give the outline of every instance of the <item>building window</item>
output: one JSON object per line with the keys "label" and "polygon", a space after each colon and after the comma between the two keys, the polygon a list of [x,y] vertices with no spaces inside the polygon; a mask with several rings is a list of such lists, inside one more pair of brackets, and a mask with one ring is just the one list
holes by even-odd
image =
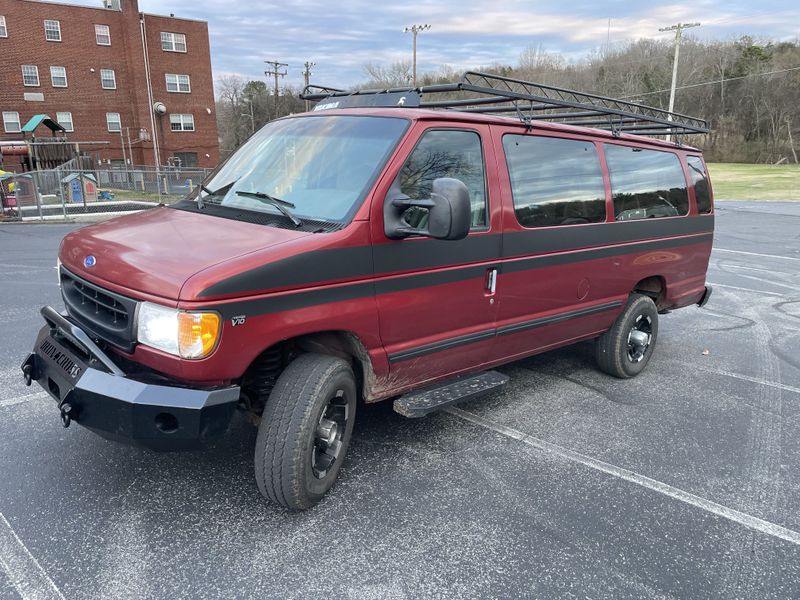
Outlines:
{"label": "building window", "polygon": [[195,152],[177,152],[173,154],[173,161],[177,167],[182,168],[193,168],[197,167],[198,163],[198,154]]}
{"label": "building window", "polygon": [[55,87],[68,87],[66,71],[65,67],[57,66],[51,66],[50,70],[52,86]]}
{"label": "building window", "polygon": [[101,85],[103,89],[116,89],[115,71],[110,69],[101,69],[100,72],[101,81]]}
{"label": "building window", "polygon": [[109,132],[121,132],[121,121],[120,114],[115,112],[106,113],[107,127]]}
{"label": "building window", "polygon": [[4,38],[8,37],[7,32],[6,21],[5,16],[0,15],[0,38]]}
{"label": "building window", "polygon": [[170,114],[170,125],[172,131],[194,131],[195,129],[193,115],[191,114]]}
{"label": "building window", "polygon": [[56,121],[68,132],[73,132],[74,128],[73,124],[72,113],[70,112],[56,112]]}
{"label": "building window", "polygon": [[45,20],[44,22],[45,36],[47,41],[60,42],[61,40],[61,36],[60,21],[56,20]]}
{"label": "building window", "polygon": [[22,65],[22,70],[23,82],[24,86],[38,87],[40,84],[38,69],[38,67],[34,65]]}
{"label": "building window", "polygon": [[179,52],[185,53],[187,51],[185,34],[166,32],[161,32],[161,39],[162,51]]}
{"label": "building window", "polygon": [[3,124],[5,132],[10,133],[19,133],[21,130],[21,126],[19,114],[18,112],[2,112]]}
{"label": "building window", "polygon": [[191,90],[190,85],[190,76],[181,74],[170,74],[168,73],[165,75],[166,79],[167,92],[171,92],[190,93]]}
{"label": "building window", "polygon": [[96,45],[111,46],[110,29],[108,25],[102,25],[96,24],[95,27]]}

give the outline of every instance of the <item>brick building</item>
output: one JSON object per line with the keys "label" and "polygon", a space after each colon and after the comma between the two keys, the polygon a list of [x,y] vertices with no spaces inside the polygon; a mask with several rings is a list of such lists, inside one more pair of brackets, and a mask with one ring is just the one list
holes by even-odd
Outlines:
{"label": "brick building", "polygon": [[[139,13],[137,0],[97,0],[98,6],[80,6],[35,0],[0,0],[0,110],[3,122],[0,126],[0,152],[13,155],[15,147],[10,142],[23,140],[20,130],[33,115],[47,114],[65,127],[69,141],[81,142],[80,151],[99,158],[103,164],[169,165],[212,167],[220,160],[207,22],[196,20]],[[20,161],[4,155],[5,169]],[[37,129],[36,136],[46,134]]]}

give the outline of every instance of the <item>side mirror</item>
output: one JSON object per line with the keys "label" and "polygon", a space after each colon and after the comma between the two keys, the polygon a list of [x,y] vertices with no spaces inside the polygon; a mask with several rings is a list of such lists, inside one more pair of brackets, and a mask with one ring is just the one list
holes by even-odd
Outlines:
{"label": "side mirror", "polygon": [[[413,235],[417,235],[445,240],[460,240],[468,235],[471,222],[471,206],[469,192],[464,183],[455,178],[439,178],[433,181],[431,197],[427,199],[413,199],[406,196],[388,196],[384,204],[384,226],[386,236],[391,239],[400,239]],[[428,210],[427,226],[422,227],[412,227],[403,218],[404,213],[412,206]]]}

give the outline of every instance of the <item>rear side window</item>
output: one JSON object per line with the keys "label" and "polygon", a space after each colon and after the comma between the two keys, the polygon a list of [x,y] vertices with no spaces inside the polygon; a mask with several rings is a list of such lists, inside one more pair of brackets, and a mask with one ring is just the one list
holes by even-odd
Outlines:
{"label": "rear side window", "polygon": [[605,145],[605,152],[610,176],[615,215],[617,221],[687,215],[689,206],[687,184],[678,156],[673,153],[615,145]]}
{"label": "rear side window", "polygon": [[698,211],[700,213],[710,213],[712,209],[711,198],[707,174],[704,163],[700,157],[694,156],[687,156],[687,162],[692,179]]}
{"label": "rear side window", "polygon": [[[479,134],[473,131],[453,130],[428,130],[422,137],[404,165],[394,185],[410,198],[421,199],[431,197],[434,179],[447,177],[458,179],[464,183],[469,191],[472,210],[471,224],[472,228],[481,228],[487,226],[486,211],[486,188],[484,172],[484,162]],[[427,222],[427,209],[412,206],[403,217],[413,227],[423,227]]]}
{"label": "rear side window", "polygon": [[515,213],[520,224],[525,227],[536,227],[590,223],[606,221],[605,192],[600,164],[595,145],[587,141],[520,135],[507,135],[502,138],[509,172]]}

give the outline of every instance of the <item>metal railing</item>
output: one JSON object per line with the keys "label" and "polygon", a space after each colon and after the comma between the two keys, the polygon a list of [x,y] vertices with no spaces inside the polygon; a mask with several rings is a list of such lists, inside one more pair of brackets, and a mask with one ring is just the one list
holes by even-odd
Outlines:
{"label": "metal railing", "polygon": [[130,167],[119,169],[57,169],[13,174],[0,177],[0,220],[35,220],[62,219],[80,215],[110,213],[122,213],[147,209],[162,204],[168,204],[183,198],[210,173],[210,169],[166,167],[157,170],[151,167]]}

